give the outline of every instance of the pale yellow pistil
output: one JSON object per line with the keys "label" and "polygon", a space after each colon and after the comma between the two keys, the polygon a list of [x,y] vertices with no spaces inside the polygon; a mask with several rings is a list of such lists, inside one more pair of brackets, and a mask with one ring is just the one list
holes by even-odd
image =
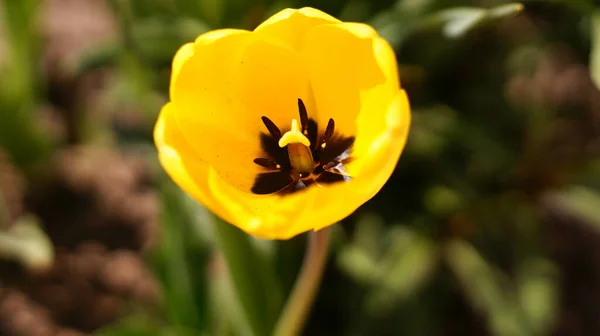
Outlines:
{"label": "pale yellow pistil", "polygon": [[278,143],[281,148],[287,147],[291,166],[300,174],[300,177],[311,173],[314,168],[314,162],[310,146],[310,141],[301,131],[296,119],[292,119],[291,130],[282,135]]}

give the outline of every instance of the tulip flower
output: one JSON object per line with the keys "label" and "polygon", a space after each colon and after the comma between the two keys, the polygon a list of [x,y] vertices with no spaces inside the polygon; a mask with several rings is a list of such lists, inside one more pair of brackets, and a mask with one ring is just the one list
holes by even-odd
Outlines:
{"label": "tulip flower", "polygon": [[198,201],[224,220],[257,237],[271,239],[287,239],[306,231],[322,229],[348,216],[377,193],[392,174],[405,144],[410,122],[409,104],[405,92],[400,86],[395,55],[391,47],[369,25],[343,22],[316,9],[285,9],[271,17],[253,31],[226,29],[208,32],[180,48],[173,60],[169,102],[162,109],[155,130],[155,140],[161,164],[175,182]]}

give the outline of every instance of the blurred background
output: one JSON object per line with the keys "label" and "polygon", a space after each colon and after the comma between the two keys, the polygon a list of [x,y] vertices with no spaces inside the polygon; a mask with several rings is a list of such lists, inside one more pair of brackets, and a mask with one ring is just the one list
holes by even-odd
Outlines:
{"label": "blurred background", "polygon": [[403,85],[411,98],[413,123],[407,147],[391,179],[376,197],[331,230],[332,244],[324,281],[304,335],[493,335],[600,335],[600,93],[594,83],[600,81],[600,18],[593,0],[524,1],[523,6],[495,0],[159,0],[0,0],[0,336],[76,335],[268,335],[292,286],[304,253],[305,235],[286,241],[259,241],[218,220],[178,189],[158,166],[151,134],[158,112],[167,99],[171,59],[179,46],[207,30],[223,27],[253,28],[270,15],[285,7],[315,6],[345,21],[362,21],[372,25],[396,48]]}

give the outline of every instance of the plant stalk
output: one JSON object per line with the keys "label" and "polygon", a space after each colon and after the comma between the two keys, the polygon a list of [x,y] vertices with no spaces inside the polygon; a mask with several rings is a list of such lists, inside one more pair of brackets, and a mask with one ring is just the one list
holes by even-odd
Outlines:
{"label": "plant stalk", "polygon": [[309,237],[306,254],[299,274],[293,289],[273,332],[273,336],[296,336],[300,334],[303,328],[319,288],[325,267],[328,253],[329,239],[328,229],[323,229],[319,231],[313,231],[309,233]]}

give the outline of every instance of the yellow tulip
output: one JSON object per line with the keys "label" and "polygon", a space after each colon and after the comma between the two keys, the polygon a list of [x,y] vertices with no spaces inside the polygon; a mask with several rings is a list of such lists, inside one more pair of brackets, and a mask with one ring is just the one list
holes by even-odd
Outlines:
{"label": "yellow tulip", "polygon": [[286,239],[310,230],[319,230],[342,220],[375,195],[390,177],[405,145],[410,123],[410,108],[405,92],[400,86],[395,55],[389,44],[368,25],[344,22],[313,8],[285,9],[271,17],[253,31],[225,29],[208,32],[180,48],[173,60],[169,102],[162,109],[155,128],[154,136],[161,164],[168,174],[181,188],[222,219],[257,237],[271,239]]}

